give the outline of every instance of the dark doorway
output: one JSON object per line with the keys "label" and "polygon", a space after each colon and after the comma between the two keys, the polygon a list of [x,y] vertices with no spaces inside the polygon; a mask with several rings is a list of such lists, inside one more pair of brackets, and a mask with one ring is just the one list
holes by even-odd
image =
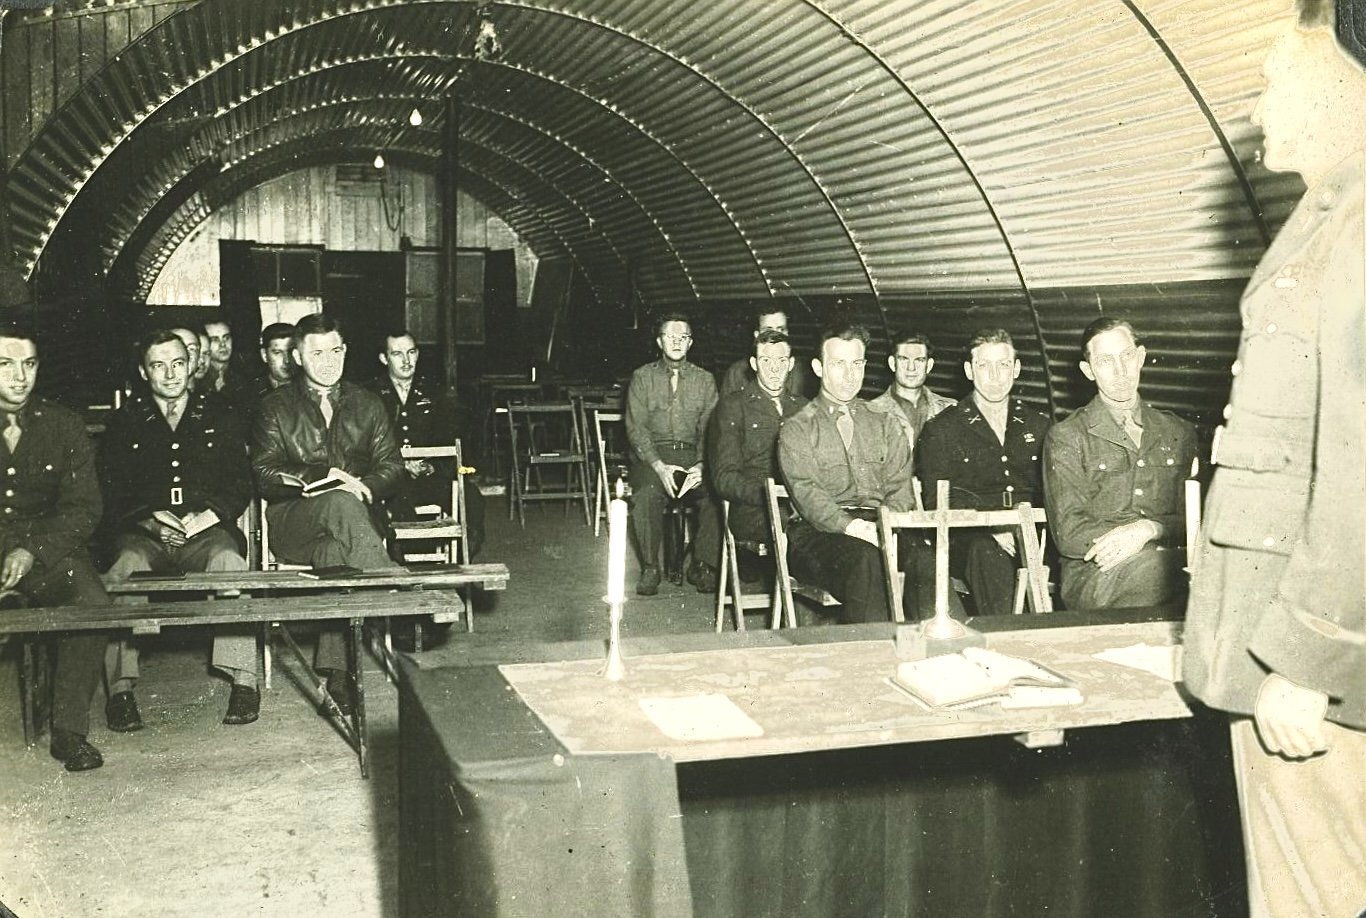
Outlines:
{"label": "dark doorway", "polygon": [[378,359],[387,332],[403,327],[405,319],[404,255],[398,252],[325,251],[322,256],[322,296],[323,312],[339,320],[343,326],[349,344],[344,376],[358,383],[373,378],[380,370]]}

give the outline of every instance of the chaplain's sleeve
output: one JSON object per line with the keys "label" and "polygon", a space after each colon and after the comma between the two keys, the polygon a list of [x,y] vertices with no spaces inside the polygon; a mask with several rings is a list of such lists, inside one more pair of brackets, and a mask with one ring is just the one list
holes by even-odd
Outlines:
{"label": "chaplain's sleeve", "polygon": [[1325,269],[1328,273],[1320,303],[1319,341],[1320,379],[1315,438],[1313,478],[1301,537],[1294,546],[1277,589],[1251,638],[1249,649],[1265,666],[1295,683],[1324,692],[1330,699],[1351,709],[1343,718],[1357,720],[1366,715],[1366,524],[1366,382],[1363,371],[1366,366],[1366,229],[1360,209],[1337,239]]}

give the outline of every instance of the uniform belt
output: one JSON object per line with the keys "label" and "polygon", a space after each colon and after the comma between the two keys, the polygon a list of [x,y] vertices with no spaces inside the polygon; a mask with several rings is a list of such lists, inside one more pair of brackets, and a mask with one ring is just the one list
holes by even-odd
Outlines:
{"label": "uniform belt", "polygon": [[879,510],[875,508],[856,506],[851,507],[840,507],[841,511],[850,516],[856,519],[874,522],[878,521]]}
{"label": "uniform belt", "polygon": [[169,497],[170,505],[176,507],[181,506],[184,502],[183,487],[179,486],[170,487]]}
{"label": "uniform belt", "polygon": [[695,448],[695,444],[689,442],[673,440],[666,440],[662,441],[655,441],[653,445],[657,448],[680,449],[691,449]]}

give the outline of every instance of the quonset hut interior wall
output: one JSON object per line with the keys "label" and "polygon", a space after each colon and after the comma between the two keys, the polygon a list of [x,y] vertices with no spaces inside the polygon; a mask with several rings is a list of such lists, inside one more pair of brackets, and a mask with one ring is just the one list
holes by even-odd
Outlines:
{"label": "quonset hut interior wall", "polygon": [[[166,262],[194,229],[265,182],[308,168],[385,158],[416,173],[433,174],[441,152],[441,98],[461,98],[459,173],[463,190],[503,218],[539,256],[573,264],[564,353],[592,369],[628,366],[650,355],[649,313],[676,305],[697,317],[695,358],[718,368],[744,353],[750,309],[763,301],[785,305],[801,354],[809,357],[818,326],[832,313],[852,314],[874,329],[868,389],[884,386],[889,331],[922,327],[938,344],[935,387],[962,394],[961,347],[976,326],[1003,325],[1016,336],[1025,370],[1018,390],[1031,401],[1065,412],[1090,396],[1075,368],[1078,331],[1099,312],[1130,314],[1149,339],[1148,396],[1208,424],[1222,407],[1238,326],[1236,299],[1246,276],[1303,187],[1260,169],[1250,114],[1264,49],[1287,5],[1279,0],[1106,0],[936,2],[839,0],[714,1],[553,0],[499,3],[308,0],[58,2],[49,14],[25,10],[4,22],[0,85],[12,243],[47,312],[76,301],[108,312],[139,305]],[[431,113],[422,127],[402,127],[414,105]]]}

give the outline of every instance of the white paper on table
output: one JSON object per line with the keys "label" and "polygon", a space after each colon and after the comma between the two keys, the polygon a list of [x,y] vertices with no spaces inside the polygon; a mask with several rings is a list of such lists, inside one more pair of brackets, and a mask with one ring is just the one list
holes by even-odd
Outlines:
{"label": "white paper on table", "polygon": [[694,696],[641,698],[638,704],[655,726],[671,739],[696,742],[740,738],[755,738],[763,735],[763,729],[727,696],[722,694],[707,694]]}
{"label": "white paper on table", "polygon": [[1096,659],[1145,671],[1169,682],[1176,682],[1180,680],[1181,666],[1181,647],[1177,645],[1160,645],[1137,644],[1126,647],[1109,649],[1093,654]]}

